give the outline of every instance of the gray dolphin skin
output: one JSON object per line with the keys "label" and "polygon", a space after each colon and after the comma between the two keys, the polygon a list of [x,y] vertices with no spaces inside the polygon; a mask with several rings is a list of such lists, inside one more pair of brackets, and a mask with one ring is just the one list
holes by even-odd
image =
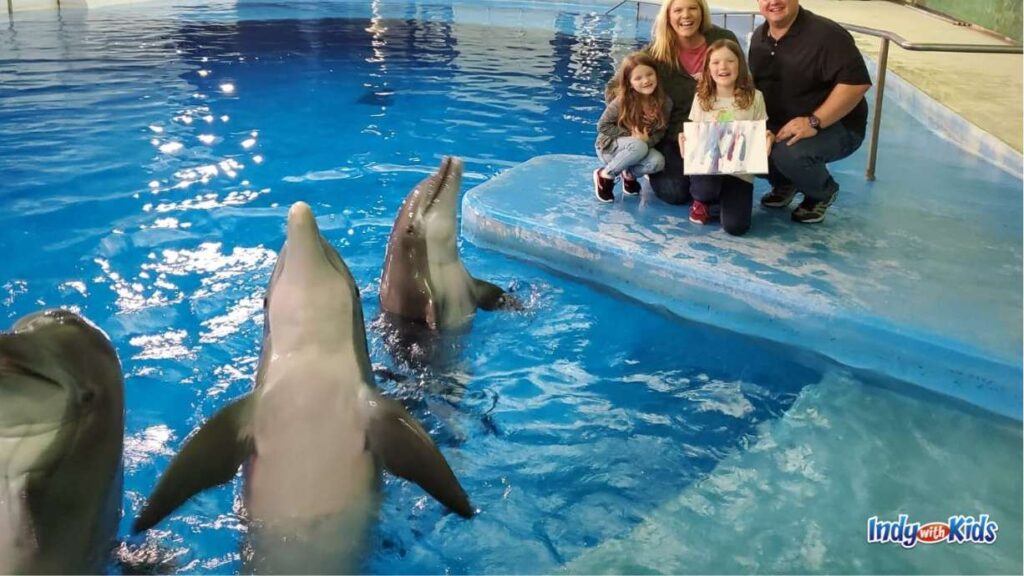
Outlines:
{"label": "gray dolphin skin", "polygon": [[0,574],[94,574],[104,572],[120,521],[123,483],[124,386],[120,363],[111,342],[98,328],[68,310],[52,310],[31,314],[17,321],[10,332],[0,333]]}
{"label": "gray dolphin skin", "polygon": [[388,242],[380,289],[380,310],[412,321],[423,322],[432,329],[443,329],[461,326],[471,319],[477,308],[492,310],[507,304],[505,291],[493,284],[473,278],[462,263],[457,247],[456,210],[463,169],[462,160],[445,156],[438,171],[419,183],[405,198],[397,216]]}
{"label": "gray dolphin skin", "polygon": [[310,207],[300,201],[288,211],[286,242],[278,257],[265,299],[264,340],[253,391],[222,409],[190,436],[161,478],[132,527],[136,533],[150,528],[199,491],[230,481],[244,464],[244,504],[249,521],[247,546],[243,551],[244,571],[258,573],[357,573],[368,524],[375,519],[379,503],[380,467],[418,484],[448,508],[468,519],[475,512],[446,460],[420,424],[397,402],[382,396],[375,390],[358,287],[344,261],[321,235]]}

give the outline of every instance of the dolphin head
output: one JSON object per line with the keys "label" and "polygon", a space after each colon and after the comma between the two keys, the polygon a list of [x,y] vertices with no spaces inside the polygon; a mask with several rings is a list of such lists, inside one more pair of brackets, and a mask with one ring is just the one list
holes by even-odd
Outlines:
{"label": "dolphin head", "polygon": [[17,321],[10,332],[0,333],[0,462],[6,482],[0,482],[0,513],[6,514],[7,527],[33,534],[35,546],[9,547],[0,528],[0,573],[93,573],[102,571],[120,519],[122,495],[122,457],[124,428],[123,379],[117,354],[107,337],[97,328],[69,310],[52,310],[33,314]]}
{"label": "dolphin head", "polygon": [[381,278],[380,297],[382,310],[402,317],[430,321],[432,310],[436,304],[431,269],[448,264],[461,264],[456,246],[456,207],[463,169],[461,159],[445,156],[438,171],[420,182],[405,198],[395,220],[389,240]]}
{"label": "dolphin head", "polygon": [[462,178],[463,166],[461,159],[454,157],[445,157],[437,171],[419,183],[405,199],[396,224],[395,232],[425,243],[426,257],[435,262],[457,259],[456,236],[456,208]]}
{"label": "dolphin head", "polygon": [[265,302],[265,339],[271,341],[275,353],[280,354],[311,346],[329,347],[353,341],[358,349],[366,350],[365,335],[359,290],[350,271],[337,252],[321,235],[311,208],[305,202],[297,202],[288,211],[286,241],[280,253],[269,285]]}
{"label": "dolphin head", "polygon": [[[67,310],[50,310],[32,314],[17,321],[11,332],[0,334],[0,436],[33,436],[93,420],[106,423],[120,435],[123,428],[123,380],[117,355],[106,336],[97,328],[79,316]],[[89,438],[80,438],[75,441],[90,442]]]}

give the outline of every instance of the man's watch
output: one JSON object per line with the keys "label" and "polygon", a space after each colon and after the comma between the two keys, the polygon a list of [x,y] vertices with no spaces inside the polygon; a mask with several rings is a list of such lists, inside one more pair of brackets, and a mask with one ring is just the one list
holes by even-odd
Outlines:
{"label": "man's watch", "polygon": [[821,122],[819,118],[813,114],[808,115],[808,119],[810,126],[816,130],[820,130]]}

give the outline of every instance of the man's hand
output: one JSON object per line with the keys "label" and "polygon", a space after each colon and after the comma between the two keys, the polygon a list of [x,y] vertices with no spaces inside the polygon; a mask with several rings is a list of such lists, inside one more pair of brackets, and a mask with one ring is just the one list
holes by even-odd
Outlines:
{"label": "man's hand", "polygon": [[796,117],[785,124],[779,131],[777,137],[778,141],[784,141],[790,146],[801,140],[813,137],[819,132],[810,125],[810,121],[808,117]]}

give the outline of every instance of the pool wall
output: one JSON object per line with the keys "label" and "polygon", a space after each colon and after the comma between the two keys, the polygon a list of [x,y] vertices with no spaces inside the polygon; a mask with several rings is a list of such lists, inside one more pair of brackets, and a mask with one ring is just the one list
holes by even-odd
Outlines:
{"label": "pool wall", "polygon": [[14,12],[30,10],[54,10],[66,8],[72,9],[77,8],[99,8],[105,6],[150,3],[154,0],[7,0],[8,9]]}

